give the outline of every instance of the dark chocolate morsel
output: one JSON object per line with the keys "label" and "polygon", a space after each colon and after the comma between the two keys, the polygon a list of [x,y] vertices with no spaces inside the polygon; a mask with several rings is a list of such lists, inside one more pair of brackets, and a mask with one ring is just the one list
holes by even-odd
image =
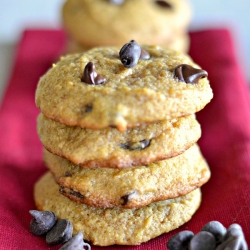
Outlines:
{"label": "dark chocolate morsel", "polygon": [[140,58],[138,59],[144,60],[148,60],[150,58],[150,54],[145,50],[142,48],[141,47],[141,51]]}
{"label": "dark chocolate morsel", "polygon": [[190,83],[197,84],[200,79],[208,76],[208,74],[205,70],[194,68],[191,66],[187,64],[182,64],[175,67],[174,72],[174,77],[176,77],[181,81],[186,83]]}
{"label": "dark chocolate morsel", "polygon": [[89,106],[88,104],[85,108],[85,113],[88,113],[92,111],[93,107],[90,103]]}
{"label": "dark chocolate morsel", "polygon": [[206,231],[202,231],[197,234],[193,236],[194,237],[190,240],[189,249],[190,250],[214,250],[216,246],[216,241],[214,235]]}
{"label": "dark chocolate morsel", "polygon": [[134,191],[121,197],[122,201],[122,204],[120,205],[127,205],[129,201],[132,197],[133,196],[137,194],[137,193],[138,192]]}
{"label": "dark chocolate morsel", "polygon": [[126,68],[133,68],[137,63],[140,57],[141,53],[141,48],[135,40],[131,40],[130,42],[125,44],[121,49],[119,52],[120,59],[123,64]]}
{"label": "dark chocolate morsel", "polygon": [[124,0],[109,0],[109,2],[116,5],[120,5],[124,3]]}
{"label": "dark chocolate morsel", "polygon": [[57,221],[57,222],[54,226],[46,235],[46,242],[50,245],[55,245],[63,243],[71,239],[72,237],[73,227],[71,222],[65,219],[61,219]]}
{"label": "dark chocolate morsel", "polygon": [[211,221],[205,225],[201,230],[202,231],[206,231],[212,233],[214,235],[216,242],[217,245],[221,243],[226,233],[226,229],[220,222],[216,221]]}
{"label": "dark chocolate morsel", "polygon": [[91,250],[91,248],[89,244],[84,242],[83,234],[84,233],[80,232],[78,233],[62,246],[59,250],[82,250],[84,249]]}
{"label": "dark chocolate morsel", "polygon": [[161,7],[165,8],[172,9],[173,6],[169,3],[167,1],[161,0],[162,1],[159,0],[154,2],[159,5]]}
{"label": "dark chocolate morsel", "polygon": [[64,195],[68,195],[66,194],[73,196],[78,197],[76,198],[84,199],[84,197],[81,193],[74,190],[73,189],[62,186],[60,186],[59,192]]}
{"label": "dark chocolate morsel", "polygon": [[88,63],[87,63],[84,69],[83,75],[81,79],[81,81],[87,83],[87,84],[98,85],[103,83],[107,80],[96,72],[94,63],[90,62]]}
{"label": "dark chocolate morsel", "polygon": [[30,224],[30,231],[35,235],[42,235],[48,232],[55,224],[57,219],[56,215],[52,212],[48,211],[44,211],[30,210],[29,212],[33,217]]}
{"label": "dark chocolate morsel", "polygon": [[66,177],[72,177],[73,176],[72,173],[71,173],[67,171],[64,173],[65,178]]}
{"label": "dark chocolate morsel", "polygon": [[188,250],[189,243],[192,238],[194,235],[194,233],[193,232],[188,230],[184,230],[175,235],[171,238],[170,239],[167,243],[167,248],[170,250]]}
{"label": "dark chocolate morsel", "polygon": [[124,149],[131,150],[140,150],[144,149],[150,145],[150,141],[152,140],[141,140],[143,141],[135,142],[129,142],[122,144],[120,144],[120,147]]}

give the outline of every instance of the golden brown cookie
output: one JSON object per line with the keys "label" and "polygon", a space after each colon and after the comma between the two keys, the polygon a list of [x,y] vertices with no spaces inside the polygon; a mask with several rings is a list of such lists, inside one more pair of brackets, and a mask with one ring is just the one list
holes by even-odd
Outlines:
{"label": "golden brown cookie", "polygon": [[52,120],[40,114],[38,118],[38,133],[41,141],[46,149],[54,154],[61,156],[69,160],[78,165],[90,168],[96,167],[117,168],[127,168],[165,159],[178,155],[183,152],[192,145],[197,142],[201,135],[201,129],[199,124],[193,115],[172,120],[173,121],[163,121],[158,123],[146,125],[129,129],[122,133],[114,128],[109,128],[98,130],[85,129],[78,126],[68,126]]}
{"label": "golden brown cookie", "polygon": [[[117,1],[101,0],[68,0],[63,4],[62,11],[62,19],[63,25],[70,39],[84,47],[109,46],[122,46],[129,39],[133,39],[142,44],[155,44],[167,46],[171,48],[187,31],[192,17],[192,12],[190,3],[186,0],[167,0],[163,1],[149,0],[130,0],[118,1],[122,3],[120,5]],[[186,51],[186,46],[176,46],[181,51]]]}
{"label": "golden brown cookie", "polygon": [[111,126],[116,128],[121,131],[125,131],[128,128],[133,127],[147,123],[152,123],[164,120],[168,120],[181,116],[192,114],[202,109],[211,99],[213,94],[204,71],[200,70],[198,66],[193,62],[189,56],[157,46],[145,46],[142,48],[150,54],[150,58],[146,60],[139,60],[135,66],[131,68],[125,67],[118,56],[120,48],[116,47],[94,48],[82,54],[69,55],[64,57],[47,72],[39,81],[36,92],[36,106],[48,117],[67,125],[76,125],[87,128],[94,129],[103,129]]}
{"label": "golden brown cookie", "polygon": [[60,157],[54,155],[45,150],[44,153],[44,160],[46,165],[55,176],[56,180],[60,186],[60,192],[74,201],[92,206],[101,207],[107,207],[138,208],[149,204],[153,202],[174,198],[185,195],[195,189],[207,182],[210,177],[210,170],[199,149],[196,144],[182,154],[173,158],[144,166],[139,166],[134,168],[122,169],[112,169],[108,168],[90,169],[80,167]]}
{"label": "golden brown cookie", "polygon": [[58,218],[66,219],[72,222],[74,233],[83,232],[85,240],[90,241],[93,245],[105,246],[117,244],[120,245],[138,245],[162,234],[170,231],[180,226],[189,221],[200,205],[201,199],[201,193],[199,188],[185,196],[174,199],[153,203],[147,206],[137,209],[118,209],[120,208],[106,209],[96,208],[76,203],[72,201],[58,192],[59,187],[50,173],[46,173],[35,185],[34,196],[36,205],[39,210],[46,210],[54,212]]}

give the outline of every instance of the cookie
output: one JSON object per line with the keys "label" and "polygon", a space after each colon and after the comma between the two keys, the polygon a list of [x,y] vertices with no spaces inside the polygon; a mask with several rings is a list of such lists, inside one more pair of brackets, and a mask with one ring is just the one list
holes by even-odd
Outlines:
{"label": "cookie", "polygon": [[54,155],[45,150],[44,153],[44,161],[49,170],[55,175],[56,180],[60,186],[60,192],[75,202],[83,203],[90,206],[101,207],[106,207],[138,208],[149,204],[153,202],[174,198],[185,195],[195,189],[207,182],[210,177],[210,170],[199,149],[196,144],[182,154],[173,158],[144,166],[139,166],[134,168],[122,169],[123,170],[106,168],[92,169],[83,168],[73,164],[63,158]]}
{"label": "cookie", "polygon": [[[190,38],[188,34],[181,34],[172,41],[170,42],[166,45],[160,45],[163,47],[167,47],[167,48],[183,52],[188,52],[189,47],[190,43]],[[85,44],[85,46],[78,43],[74,40],[72,38],[68,37],[65,50],[63,54],[80,53],[85,52],[90,49],[93,47],[87,47]]]}
{"label": "cookie", "polygon": [[188,55],[181,54],[177,52],[157,46],[146,46],[142,48],[149,53],[150,58],[146,60],[139,60],[133,68],[128,68],[123,65],[125,58],[120,59],[118,55],[122,50],[117,47],[111,47],[95,48],[81,54],[76,54],[65,56],[46,73],[40,80],[37,87],[35,100],[38,108],[49,118],[70,126],[79,126],[92,129],[101,129],[109,127],[115,127],[120,131],[124,131],[128,128],[144,124],[166,120],[170,120],[177,117],[192,114],[202,109],[210,101],[213,96],[212,90],[206,77],[207,73],[199,68]]}
{"label": "cookie", "polygon": [[170,46],[180,37],[186,34],[192,17],[192,10],[189,2],[185,0],[167,0],[163,1],[147,0],[128,0],[118,1],[100,0],[91,1],[89,0],[68,0],[63,4],[62,11],[62,18],[63,26],[69,37],[77,43],[85,47],[108,46],[122,46],[129,39],[134,39],[141,44],[154,44]]}
{"label": "cookie", "polygon": [[129,129],[122,133],[114,128],[109,128],[98,130],[85,129],[78,126],[68,126],[52,120],[41,114],[38,116],[38,131],[39,137],[45,148],[52,153],[63,157],[78,165],[90,168],[96,167],[117,168],[127,168],[165,159],[178,155],[183,152],[192,145],[197,142],[201,135],[201,130],[200,125],[193,115],[172,120],[173,121],[163,121],[158,123],[146,125]]}
{"label": "cookie", "polygon": [[170,231],[180,226],[189,221],[200,205],[201,199],[200,189],[195,190],[185,196],[174,199],[152,203],[150,205],[137,209],[118,209],[120,208],[106,209],[96,208],[76,203],[72,201],[58,192],[59,187],[54,180],[53,176],[48,172],[35,184],[34,194],[35,202],[39,210],[46,210],[54,212],[58,218],[66,219],[72,222],[74,234],[82,232],[86,241],[90,241],[93,245],[105,246],[117,244],[120,245],[138,245],[162,234]]}

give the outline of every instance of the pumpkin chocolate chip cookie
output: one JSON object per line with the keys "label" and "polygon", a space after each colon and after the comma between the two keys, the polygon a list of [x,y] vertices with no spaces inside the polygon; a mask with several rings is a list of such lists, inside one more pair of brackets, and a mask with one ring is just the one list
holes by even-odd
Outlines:
{"label": "pumpkin chocolate chip cookie", "polygon": [[[192,13],[190,2],[186,0],[166,0],[162,1],[150,0],[125,0],[121,1],[97,0],[66,0],[62,7],[62,23],[70,40],[70,50],[74,52],[76,48],[90,48],[98,46],[121,46],[126,42],[128,38],[137,40],[141,44],[154,44],[163,45],[173,49],[174,48],[180,51],[187,51],[189,40],[187,30],[191,21]],[[72,42],[78,46],[72,47]]]}
{"label": "pumpkin chocolate chip cookie", "polygon": [[84,239],[90,242],[94,245],[105,246],[117,244],[122,245],[138,245],[162,234],[170,231],[180,226],[191,219],[192,215],[197,211],[201,201],[201,194],[200,189],[196,189],[187,195],[173,199],[151,203],[150,205],[137,209],[106,208],[108,209],[91,207],[81,204],[75,203],[63,195],[58,192],[59,187],[56,183],[51,173],[48,172],[36,183],[34,193],[35,202],[39,210],[53,211],[59,219],[61,218],[66,219],[72,222],[74,234],[81,232],[84,234]]}
{"label": "pumpkin chocolate chip cookie", "polygon": [[54,155],[45,150],[44,153],[44,161],[49,170],[54,174],[56,180],[60,186],[60,192],[71,199],[71,200],[91,206],[107,208],[108,207],[137,208],[147,205],[153,202],[174,198],[185,195],[195,189],[207,182],[210,177],[210,170],[199,149],[196,144],[180,155],[163,161],[133,168],[121,169],[102,168],[94,169],[82,168],[60,157]]}
{"label": "pumpkin chocolate chip cookie", "polygon": [[[144,124],[153,123],[195,113],[203,108],[212,98],[213,94],[208,81],[206,71],[200,69],[189,56],[157,46],[143,46],[139,51],[135,41],[130,41],[133,46],[126,46],[126,50],[121,50],[117,47],[101,47],[92,49],[84,53],[65,56],[46,73],[39,81],[36,92],[36,105],[47,117],[67,125],[93,129],[101,129],[109,127],[114,127],[121,131]],[[129,67],[123,64],[126,56],[130,60],[136,60],[135,66]],[[146,51],[150,56],[145,59],[142,51]]]}
{"label": "pumpkin chocolate chip cookie", "polygon": [[61,156],[71,161],[75,164],[80,165],[85,168],[103,167],[110,168],[127,168],[165,159],[178,155],[183,152],[197,141],[201,135],[201,129],[199,124],[194,115],[174,119],[170,121],[164,121],[156,123],[128,129],[122,133],[114,128],[109,128],[98,130],[85,129],[78,126],[68,126],[52,120],[41,114],[38,116],[38,134],[42,143],[46,149],[54,154]]}

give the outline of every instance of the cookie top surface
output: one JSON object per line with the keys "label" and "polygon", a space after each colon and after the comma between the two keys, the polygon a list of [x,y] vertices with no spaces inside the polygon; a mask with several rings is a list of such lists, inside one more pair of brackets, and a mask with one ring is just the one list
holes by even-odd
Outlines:
{"label": "cookie top surface", "polygon": [[210,171],[207,164],[199,150],[199,146],[195,145],[182,154],[173,158],[148,165],[125,169],[118,169],[104,168],[92,169],[82,168],[60,157],[54,155],[45,150],[44,155],[44,161],[46,165],[54,175],[61,188],[61,192],[72,200],[92,206],[99,207],[105,207],[138,208],[157,201],[173,198],[184,195],[201,186],[209,180],[210,176]]}
{"label": "cookie top surface", "polygon": [[112,168],[125,168],[142,165],[176,156],[183,152],[192,145],[197,142],[201,135],[201,130],[200,125],[193,115],[176,119],[150,124],[128,129],[122,133],[114,128],[108,128],[100,130],[94,130],[82,128],[78,126],[68,126],[52,120],[41,114],[38,116],[38,124],[37,128],[39,137],[42,143],[46,149],[54,154],[61,156],[85,168],[101,167]]}
{"label": "cookie top surface", "polygon": [[178,35],[186,32],[191,20],[192,12],[189,1],[183,0],[167,0],[163,1],[149,0],[124,0],[122,4],[114,4],[115,1],[103,0],[67,0],[63,6],[62,11],[62,17],[63,25],[69,36],[79,43],[88,47],[99,46],[122,45],[129,39],[134,39],[143,44],[167,44],[173,41]]}
{"label": "cookie top surface", "polygon": [[201,196],[200,189],[197,189],[185,196],[174,199],[152,203],[150,205],[137,209],[118,209],[120,208],[105,209],[90,207],[83,204],[79,204],[72,201],[58,192],[59,187],[54,180],[53,176],[48,172],[36,183],[34,193],[35,202],[39,210],[45,210],[54,212],[58,218],[68,219],[72,222],[74,233],[83,232],[85,240],[90,241],[93,245],[105,246],[117,244],[120,245],[138,245],[162,234],[177,228],[189,220],[196,211],[200,204],[201,200]]}
{"label": "cookie top surface", "polygon": [[[187,64],[193,67],[199,68],[191,59],[189,56],[157,46],[145,46],[144,48],[150,55],[149,60],[139,60],[137,64],[132,68],[125,68],[119,57],[120,48],[116,47],[94,48],[82,54],[69,55],[64,57],[48,71],[45,75],[41,77],[36,90],[36,102],[37,106],[47,117],[68,125],[76,125],[87,128],[96,129],[100,129],[112,126],[123,132],[126,128],[136,126],[145,123],[151,123],[194,113],[202,109],[211,99],[213,95],[207,77],[201,79],[195,84],[183,82],[173,75],[177,66]],[[88,72],[88,66],[90,62],[95,66],[95,75],[97,79],[103,77],[107,80],[101,84],[88,84],[85,80],[81,80],[83,76],[83,72]]]}

